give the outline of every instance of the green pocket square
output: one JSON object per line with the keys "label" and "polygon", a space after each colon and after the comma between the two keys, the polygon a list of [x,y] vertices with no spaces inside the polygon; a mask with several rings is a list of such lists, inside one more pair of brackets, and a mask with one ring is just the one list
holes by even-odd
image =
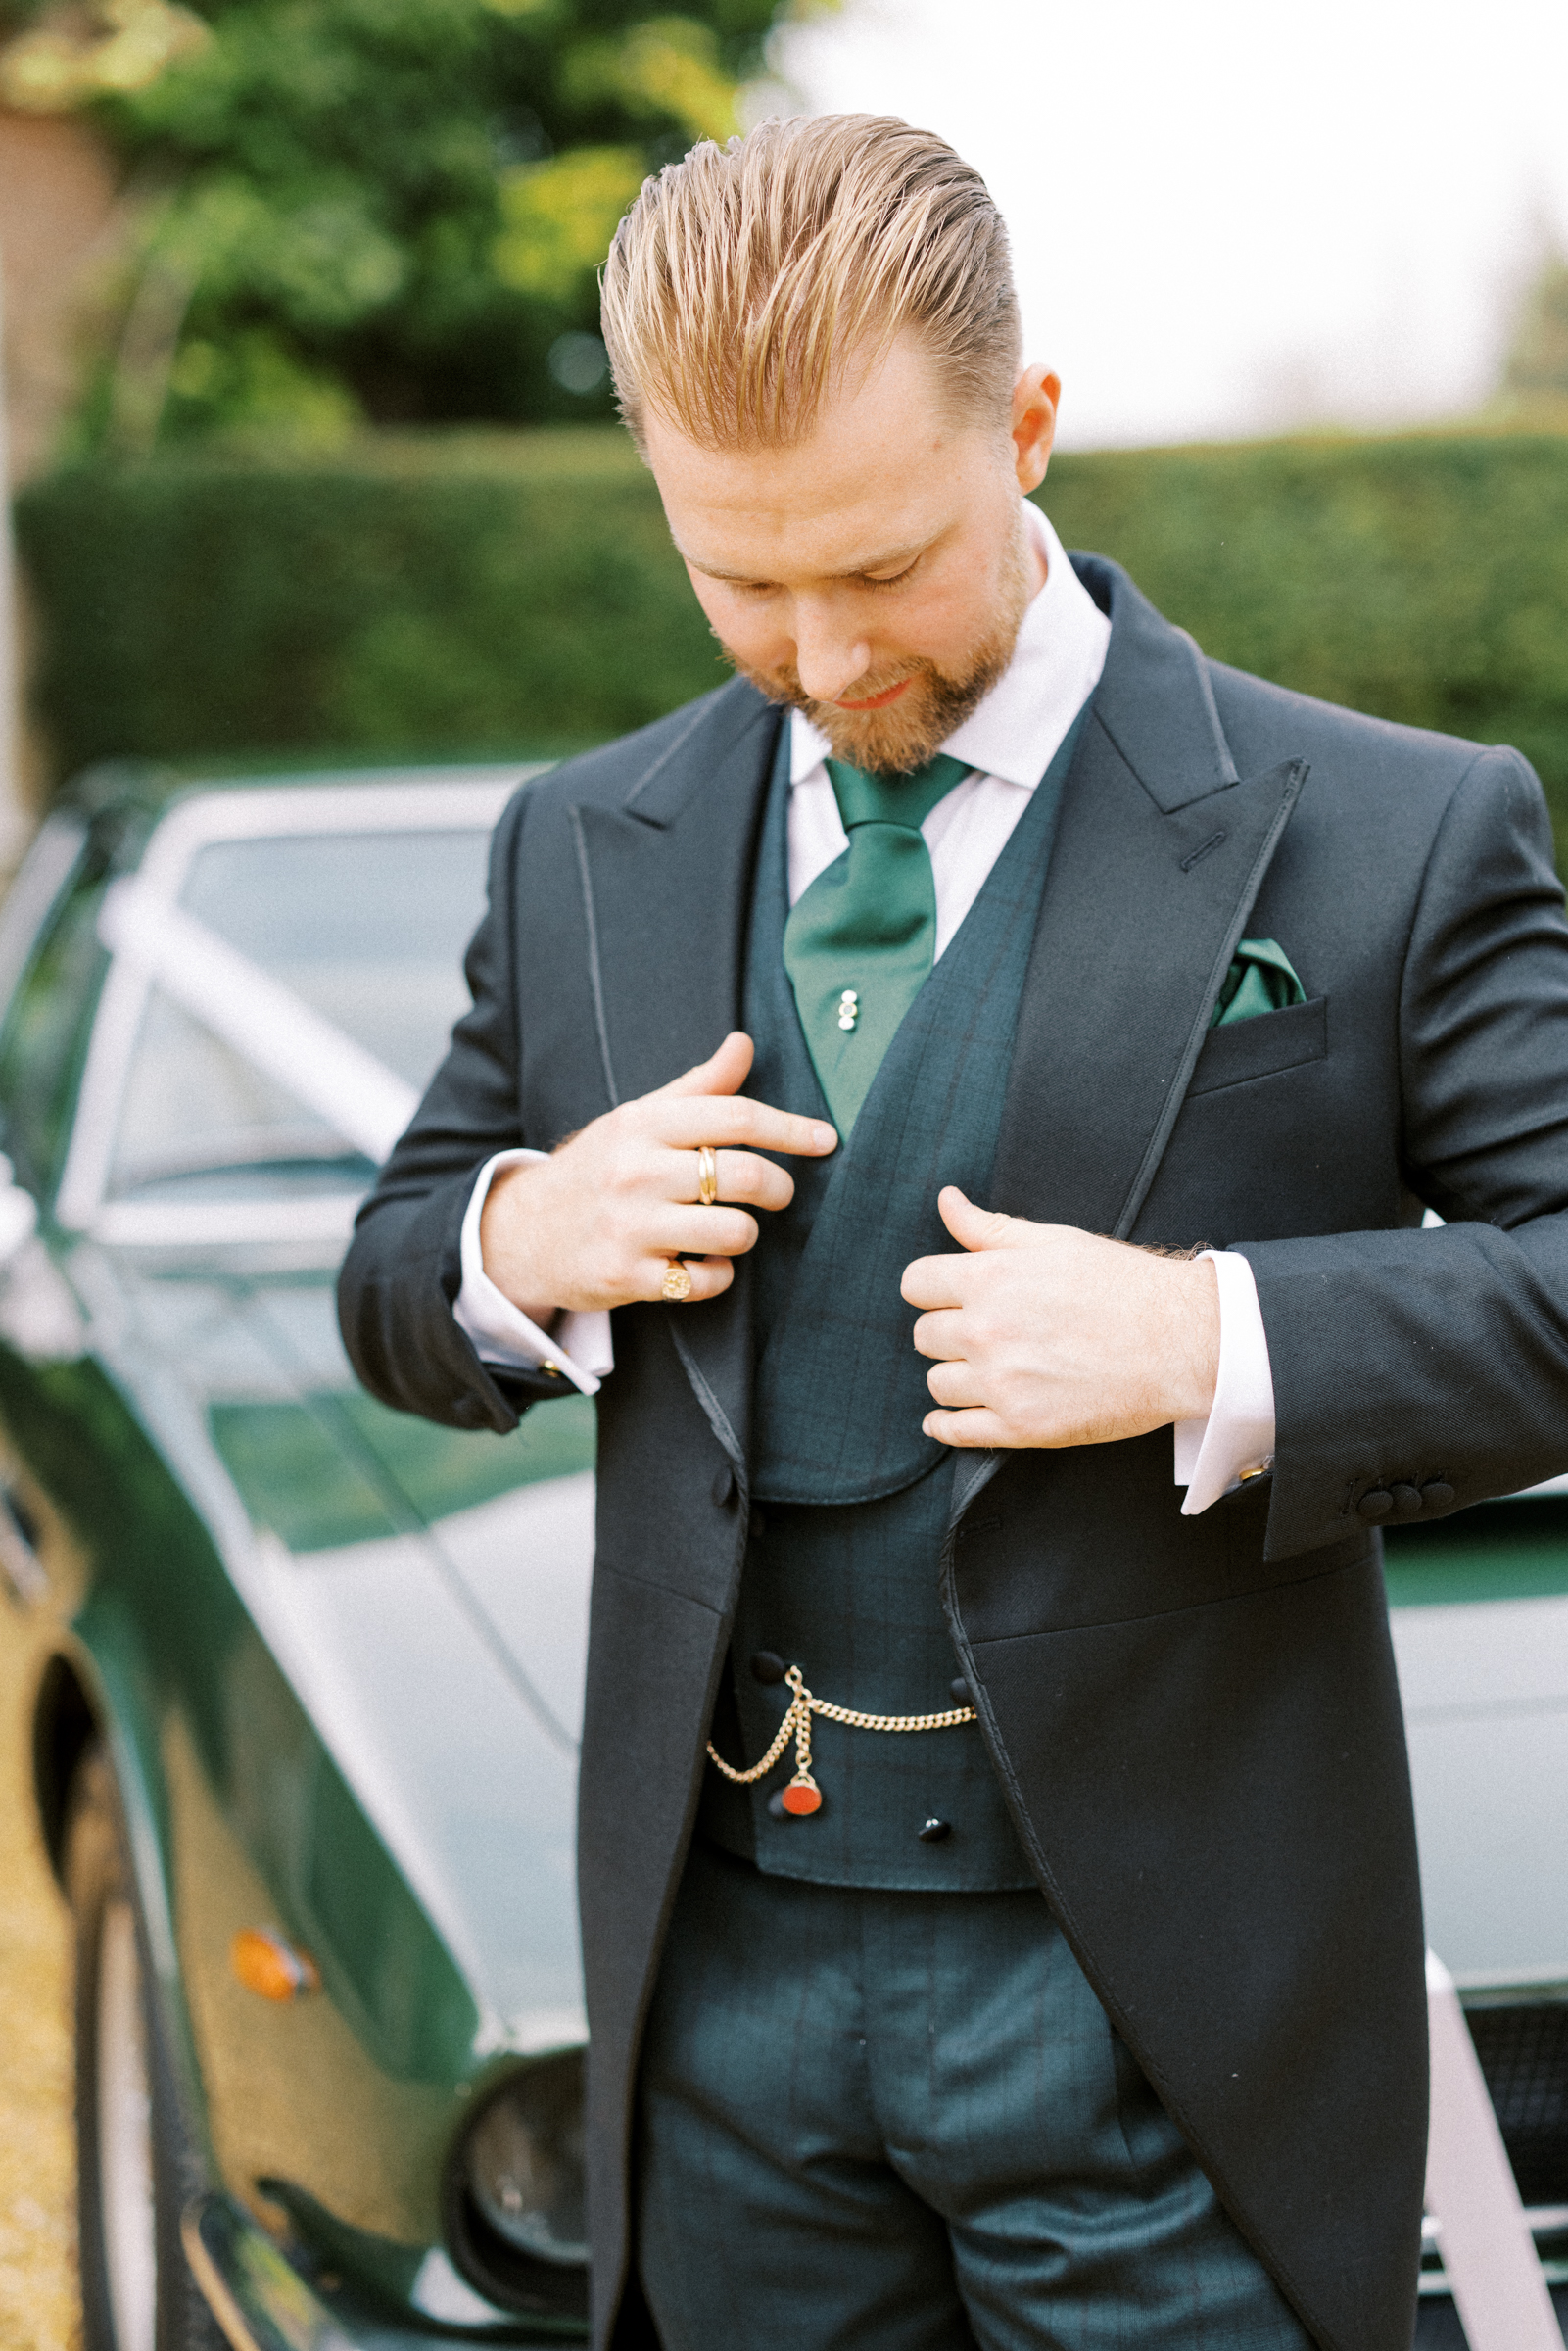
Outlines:
{"label": "green pocket square", "polygon": [[1273,939],[1241,939],[1211,1018],[1211,1029],[1273,1012],[1306,1001],[1306,992],[1284,950]]}

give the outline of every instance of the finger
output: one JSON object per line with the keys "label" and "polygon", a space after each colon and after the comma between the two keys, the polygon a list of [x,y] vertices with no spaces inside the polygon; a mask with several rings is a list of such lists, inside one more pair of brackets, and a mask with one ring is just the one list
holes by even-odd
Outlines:
{"label": "finger", "polygon": [[957,1410],[979,1407],[984,1404],[983,1382],[974,1367],[964,1361],[946,1361],[933,1366],[927,1376],[927,1385],[934,1402],[939,1406]]}
{"label": "finger", "polygon": [[906,1268],[901,1280],[901,1295],[907,1303],[924,1310],[943,1310],[960,1308],[964,1304],[963,1287],[966,1259],[961,1256],[947,1254],[917,1259]]}
{"label": "finger", "polygon": [[662,1096],[709,1095],[729,1095],[737,1093],[749,1074],[754,1054],[753,1042],[744,1032],[732,1032],[707,1061],[684,1073],[657,1092]]}
{"label": "finger", "polygon": [[922,1314],[913,1328],[912,1337],[916,1350],[926,1356],[941,1360],[955,1360],[965,1357],[967,1352],[962,1314],[954,1309]]}
{"label": "finger", "polygon": [[795,1155],[822,1156],[836,1148],[836,1131],[824,1122],[784,1112],[743,1096],[653,1097],[652,1131],[656,1139],[676,1149],[689,1150],[701,1146],[776,1151]]}
{"label": "finger", "polygon": [[685,1300],[671,1300],[665,1295],[664,1282],[672,1260],[655,1256],[648,1260],[642,1271],[643,1285],[641,1294],[647,1301],[678,1305],[694,1305],[720,1295],[733,1284],[734,1269],[728,1257],[689,1258],[680,1261],[690,1283],[690,1292]]}
{"label": "finger", "polygon": [[995,1413],[982,1409],[958,1411],[936,1410],[927,1415],[923,1422],[924,1433],[954,1449],[1009,1447],[1011,1440],[1005,1424]]}
{"label": "finger", "polygon": [[653,1214],[644,1228],[649,1249],[665,1256],[685,1254],[730,1258],[747,1253],[757,1243],[758,1227],[755,1218],[742,1209],[720,1206],[670,1204],[664,1211]]}
{"label": "finger", "polygon": [[[776,1212],[787,1206],[794,1193],[794,1181],[789,1173],[770,1160],[745,1152],[719,1150],[715,1155],[718,1195],[720,1202],[743,1202]],[[692,1197],[696,1197],[695,1180]]]}
{"label": "finger", "polygon": [[966,1250],[974,1251],[1019,1244],[1026,1235],[1038,1228],[998,1212],[990,1212],[977,1208],[956,1185],[947,1185],[938,1194],[938,1210],[949,1232]]}

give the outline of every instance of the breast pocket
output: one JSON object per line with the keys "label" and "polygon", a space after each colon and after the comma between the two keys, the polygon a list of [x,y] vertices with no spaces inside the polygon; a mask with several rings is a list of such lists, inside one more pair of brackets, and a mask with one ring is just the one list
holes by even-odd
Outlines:
{"label": "breast pocket", "polygon": [[1281,1010],[1213,1029],[1201,1051],[1187,1093],[1187,1099],[1278,1074],[1326,1057],[1326,997],[1319,997]]}

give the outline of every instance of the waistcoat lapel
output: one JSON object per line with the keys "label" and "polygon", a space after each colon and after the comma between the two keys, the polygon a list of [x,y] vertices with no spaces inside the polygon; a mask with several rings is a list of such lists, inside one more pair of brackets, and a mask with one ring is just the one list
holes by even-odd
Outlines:
{"label": "waistcoat lapel", "polygon": [[[926,1363],[913,1349],[915,1313],[899,1296],[903,1268],[914,1258],[947,1244],[935,1203],[944,1181],[981,1197],[987,1184],[1009,1078],[1016,1018],[1034,935],[1061,788],[1082,734],[1081,720],[1061,747],[957,935],[907,1011],[866,1096],[848,1141],[768,1230],[758,1250],[761,1340],[752,1475],[758,1496],[773,1503],[854,1504],[898,1492],[949,1457],[920,1426],[929,1403]],[[785,1068],[777,1033],[800,1032],[792,1000],[780,987],[779,905],[761,896],[756,913],[749,1001],[756,1000],[771,1066]]]}
{"label": "waistcoat lapel", "polygon": [[[756,840],[781,716],[751,686],[737,680],[694,708],[688,728],[636,782],[618,807],[579,802],[570,811],[584,899],[596,1032],[606,1087],[614,1104],[653,1091],[709,1055],[740,1020],[743,937]],[[714,1433],[743,1479],[750,1400],[751,1357],[746,1261],[741,1258],[731,1290],[698,1308],[663,1307],[678,1355]]]}

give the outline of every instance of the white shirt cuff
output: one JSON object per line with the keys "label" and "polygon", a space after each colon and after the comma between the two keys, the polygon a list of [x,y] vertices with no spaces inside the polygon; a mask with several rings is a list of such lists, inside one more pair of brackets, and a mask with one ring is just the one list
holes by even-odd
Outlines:
{"label": "white shirt cuff", "polygon": [[1220,1327],[1219,1363],[1213,1401],[1208,1416],[1173,1423],[1175,1483],[1188,1487],[1181,1514],[1198,1515],[1223,1495],[1272,1463],[1275,1441],[1275,1413],[1270,1360],[1253,1271],[1244,1255],[1209,1250],[1200,1254],[1214,1265],[1219,1296]]}
{"label": "white shirt cuff", "polygon": [[481,1215],[494,1176],[509,1166],[540,1161],[545,1153],[519,1147],[494,1155],[480,1171],[464,1218],[461,1235],[461,1289],[451,1312],[485,1365],[516,1369],[543,1368],[557,1371],[586,1396],[593,1396],[615,1364],[608,1312],[562,1312],[551,1332],[545,1331],[504,1296],[484,1271],[480,1233]]}

